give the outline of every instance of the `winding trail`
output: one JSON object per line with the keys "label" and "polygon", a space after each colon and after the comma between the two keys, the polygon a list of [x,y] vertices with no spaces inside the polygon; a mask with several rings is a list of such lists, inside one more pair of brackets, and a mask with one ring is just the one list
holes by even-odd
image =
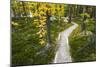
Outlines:
{"label": "winding trail", "polygon": [[59,33],[58,40],[57,41],[58,45],[57,48],[58,46],[57,50],[53,63],[57,63],[68,62],[72,62],[72,59],[70,53],[70,47],[68,42],[68,38],[69,36],[72,32],[72,31],[78,27],[78,24],[77,24],[73,22],[72,23],[73,25],[67,29]]}

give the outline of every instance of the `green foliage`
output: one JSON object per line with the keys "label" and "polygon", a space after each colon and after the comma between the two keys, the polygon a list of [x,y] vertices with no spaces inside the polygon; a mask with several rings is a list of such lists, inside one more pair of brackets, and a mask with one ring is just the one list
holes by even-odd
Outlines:
{"label": "green foliage", "polygon": [[[12,18],[12,22],[17,24],[19,25],[16,25],[12,24],[12,61],[13,59],[12,63],[15,65],[20,65],[35,64],[47,64],[51,62],[53,60],[55,51],[56,43],[56,39],[59,33],[60,32],[65,29],[69,27],[70,26],[72,25],[70,24],[69,23],[67,27],[66,22],[64,25],[64,22],[60,22],[63,23],[63,24],[58,25],[58,20],[52,21],[51,24],[51,34],[52,44],[51,48],[47,49],[49,50],[42,49],[46,46],[40,45],[39,40],[39,36],[35,33],[38,32],[39,29],[33,25],[33,20],[36,18],[32,18],[26,17],[24,18]],[[37,53],[42,51],[45,51],[45,52],[38,54]],[[63,29],[61,28],[64,27]]]}
{"label": "green foliage", "polygon": [[[95,39],[94,35],[89,35],[91,36],[79,36],[73,37],[75,38],[70,41],[71,48],[72,56],[75,62],[76,61],[87,61],[96,60],[95,49],[95,40],[94,37]],[[92,40],[93,38],[94,40]]]}
{"label": "green foliage", "polygon": [[[38,37],[39,39],[38,35],[35,34],[35,31],[36,33],[38,29],[36,27],[35,29],[33,25],[32,24],[32,19],[30,18],[24,18],[17,19],[13,18],[13,22],[15,22],[19,24],[18,28],[17,26],[11,26],[13,27],[12,32],[12,61],[13,59],[12,63],[16,65],[19,65],[32,64],[35,62],[34,57],[35,59],[35,55],[39,50],[40,49],[44,46],[40,46],[38,41],[39,41]],[[28,20],[26,21],[25,19],[26,19]]]}
{"label": "green foliage", "polygon": [[[61,18],[62,17],[69,15],[69,5],[59,4],[44,3],[32,2],[17,2],[14,0],[11,2],[12,6],[11,8],[12,8],[14,15],[13,19],[12,17],[12,23],[11,21],[12,27],[12,64],[15,65],[21,65],[38,64],[48,64],[52,62],[54,58],[55,54],[55,49],[57,44],[56,41],[57,38],[59,33],[70,27],[73,24],[64,22]],[[72,11],[72,20],[75,19],[75,22],[79,24],[79,27],[73,32],[69,38],[70,38],[69,42],[71,47],[71,53],[74,60],[75,61],[80,61],[95,60],[95,34],[95,24],[96,24],[94,20],[90,19],[90,14],[86,13],[80,14],[79,13],[82,13],[81,6],[80,6],[75,5],[71,7]],[[51,42],[50,47],[46,48],[47,42],[47,33],[46,22],[49,20],[47,20],[48,16],[53,16],[57,17],[56,18],[56,20],[48,22],[50,23],[50,30]],[[86,23],[86,31],[88,31],[92,32],[92,34],[86,35],[80,34],[83,32],[80,32],[80,25],[82,21],[83,23],[82,18],[84,16],[85,16],[89,19],[87,19],[85,25]],[[32,17],[27,16],[31,13]],[[74,19],[74,16],[78,16],[77,18],[75,17]],[[47,12],[48,10],[48,15],[47,17]],[[78,13],[75,13],[77,12],[78,10]],[[42,43],[43,45],[40,44]]]}
{"label": "green foliage", "polygon": [[88,18],[91,16],[87,13],[83,13],[79,15],[82,17],[84,17],[84,16]]}
{"label": "green foliage", "polygon": [[74,62],[87,61],[95,61],[96,59],[96,51],[95,53],[96,49],[96,41],[95,26],[95,21],[91,19],[87,19],[85,25],[86,23],[86,31],[85,29],[82,33],[80,30],[81,28],[80,23],[81,25],[81,21],[76,20],[74,21],[78,21],[79,27],[73,31],[70,37],[69,36],[69,41],[71,48],[71,54]]}
{"label": "green foliage", "polygon": [[96,21],[92,19],[87,19],[86,24],[87,30],[88,30],[95,34],[96,32]]}

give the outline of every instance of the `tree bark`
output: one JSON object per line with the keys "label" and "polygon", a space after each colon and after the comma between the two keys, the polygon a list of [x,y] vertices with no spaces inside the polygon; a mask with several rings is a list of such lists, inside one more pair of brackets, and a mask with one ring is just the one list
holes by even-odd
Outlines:
{"label": "tree bark", "polygon": [[25,16],[27,16],[27,13],[25,8],[25,4],[26,3],[22,2],[23,10]]}
{"label": "tree bark", "polygon": [[72,7],[73,6],[69,5],[69,16],[68,23],[71,23],[72,17]]}
{"label": "tree bark", "polygon": [[51,44],[51,40],[50,27],[50,15],[47,10],[46,14],[47,18],[46,24],[47,30],[47,40],[49,44]]}
{"label": "tree bark", "polygon": [[[86,28],[85,22],[86,18],[86,16],[83,16],[83,20],[81,24],[81,32],[85,30]],[[86,7],[83,7],[83,15],[86,11]]]}

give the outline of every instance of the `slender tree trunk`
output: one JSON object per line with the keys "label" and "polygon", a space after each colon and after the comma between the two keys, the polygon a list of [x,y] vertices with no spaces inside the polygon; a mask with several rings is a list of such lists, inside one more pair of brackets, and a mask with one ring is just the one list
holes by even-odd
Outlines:
{"label": "slender tree trunk", "polygon": [[75,6],[76,7],[74,4],[73,9],[73,18],[77,17],[76,16],[75,12],[76,12]]}
{"label": "slender tree trunk", "polygon": [[71,23],[72,17],[72,7],[73,6],[69,5],[69,16],[68,23]]}
{"label": "slender tree trunk", "polygon": [[[85,19],[86,21],[86,16],[83,16],[83,20],[81,24],[81,32],[85,30],[86,30]],[[86,11],[86,7],[83,7],[83,15]]]}
{"label": "slender tree trunk", "polygon": [[27,15],[27,13],[25,7],[25,3],[23,1],[22,3],[24,14],[26,17]]}
{"label": "slender tree trunk", "polygon": [[79,15],[80,10],[79,12],[80,8],[80,7],[81,6],[77,5],[76,12],[76,16],[80,16]]}
{"label": "slender tree trunk", "polygon": [[47,10],[46,16],[47,14],[47,19],[46,23],[47,29],[47,39],[49,44],[51,44],[51,40],[50,29],[50,15]]}
{"label": "slender tree trunk", "polygon": [[96,8],[94,7],[92,7],[91,18],[96,19]]}

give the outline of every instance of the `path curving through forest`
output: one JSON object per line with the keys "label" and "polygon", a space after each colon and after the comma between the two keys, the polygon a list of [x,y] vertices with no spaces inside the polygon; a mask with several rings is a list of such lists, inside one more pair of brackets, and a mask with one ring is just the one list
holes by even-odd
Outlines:
{"label": "path curving through forest", "polygon": [[78,27],[78,24],[77,24],[73,22],[72,23],[73,25],[67,29],[59,33],[58,39],[57,42],[58,43],[57,48],[56,54],[54,59],[53,63],[57,63],[68,62],[72,62],[72,59],[70,53],[70,48],[68,40],[69,35],[73,32],[72,31]]}

